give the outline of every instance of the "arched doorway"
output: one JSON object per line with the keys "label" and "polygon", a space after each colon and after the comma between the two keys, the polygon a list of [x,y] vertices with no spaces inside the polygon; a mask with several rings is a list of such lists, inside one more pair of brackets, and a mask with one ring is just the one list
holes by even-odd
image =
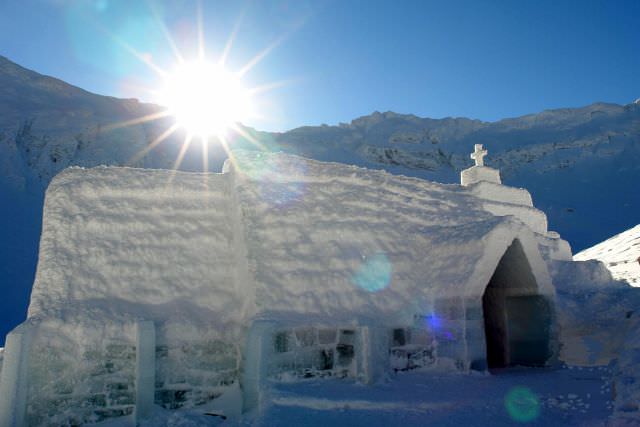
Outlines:
{"label": "arched doorway", "polygon": [[488,369],[493,371],[517,365],[530,366],[544,366],[551,355],[549,344],[552,318],[551,307],[548,300],[539,293],[538,286],[519,239],[515,239],[508,248],[500,260],[483,294],[482,300]]}

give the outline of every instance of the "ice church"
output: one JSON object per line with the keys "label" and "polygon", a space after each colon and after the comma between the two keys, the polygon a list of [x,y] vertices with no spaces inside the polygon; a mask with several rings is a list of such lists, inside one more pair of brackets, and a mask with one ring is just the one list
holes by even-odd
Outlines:
{"label": "ice church", "polygon": [[461,185],[445,185],[342,164],[320,162],[281,153],[235,151],[219,175],[111,167],[66,169],[51,182],[46,194],[39,260],[27,320],[8,335],[0,379],[0,426],[79,425],[132,414],[138,420],[148,416],[154,404],[171,409],[195,407],[232,416],[262,407],[266,381],[305,378],[338,377],[371,384],[392,372],[418,368],[437,371],[496,371],[514,365],[549,366],[558,362],[565,341],[556,308],[556,292],[549,272],[552,261],[571,261],[571,248],[556,232],[547,231],[546,215],[534,207],[528,191],[502,185],[499,172],[482,163],[487,150],[475,145],[475,165],[461,172]]}

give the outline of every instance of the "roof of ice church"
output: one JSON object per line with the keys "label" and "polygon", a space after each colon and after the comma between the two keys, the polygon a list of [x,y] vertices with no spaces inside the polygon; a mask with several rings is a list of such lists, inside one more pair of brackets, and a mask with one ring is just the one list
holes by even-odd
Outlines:
{"label": "roof of ice church", "polygon": [[528,191],[501,185],[498,172],[482,165],[482,152],[477,165],[463,172],[464,185],[446,185],[342,164],[321,162],[285,154],[236,150],[221,175],[113,167],[69,168],[57,176],[47,190],[37,273],[29,310],[29,317],[90,316],[97,312],[123,318],[143,316],[150,319],[185,316],[234,328],[253,316],[268,312],[295,312],[324,317],[352,315],[400,316],[421,312],[434,297],[480,296],[503,252],[518,237],[543,291],[553,293],[542,256],[570,259],[570,248],[554,233],[548,233],[545,214],[533,207]]}

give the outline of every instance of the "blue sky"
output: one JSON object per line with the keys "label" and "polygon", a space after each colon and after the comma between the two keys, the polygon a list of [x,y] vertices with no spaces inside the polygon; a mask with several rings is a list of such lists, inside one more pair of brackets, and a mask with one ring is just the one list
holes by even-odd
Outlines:
{"label": "blue sky", "polygon": [[[393,111],[430,117],[463,116],[491,121],[552,108],[579,106],[598,101],[629,103],[640,96],[640,1],[416,1],[224,1],[201,1],[206,57],[217,60],[235,27],[237,31],[227,62],[232,70],[239,69],[268,46],[274,48],[244,76],[248,87],[279,82],[278,86],[255,99],[262,116],[246,123],[263,130],[284,130],[303,125],[344,122],[375,111]],[[166,35],[170,34],[182,55],[193,59],[198,53],[198,3],[194,0],[163,1],[87,0],[5,0],[0,3],[0,54],[26,67],[56,77],[96,93],[154,101],[152,90],[160,85],[160,78],[123,45],[127,44],[162,68],[170,69],[176,61]]]}

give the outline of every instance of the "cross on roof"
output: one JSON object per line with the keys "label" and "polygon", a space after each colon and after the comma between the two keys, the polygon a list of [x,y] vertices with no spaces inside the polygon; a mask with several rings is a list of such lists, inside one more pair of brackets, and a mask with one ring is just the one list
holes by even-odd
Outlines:
{"label": "cross on roof", "polygon": [[484,166],[484,156],[486,156],[488,152],[485,148],[484,150],[482,144],[475,144],[474,147],[474,152],[470,154],[471,159],[475,159],[475,165],[478,166]]}

